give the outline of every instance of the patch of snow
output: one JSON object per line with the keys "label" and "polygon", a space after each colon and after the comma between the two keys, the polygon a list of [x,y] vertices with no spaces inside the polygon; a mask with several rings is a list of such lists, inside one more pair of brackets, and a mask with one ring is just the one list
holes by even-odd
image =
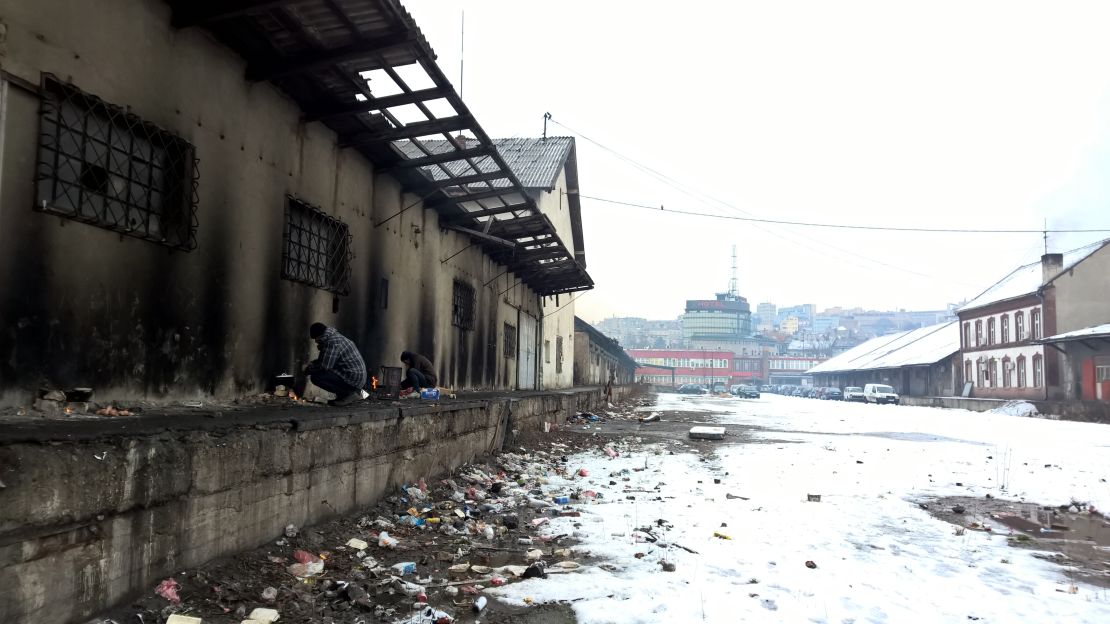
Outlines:
{"label": "patch of snow", "polygon": [[[1110,593],[1081,583],[1076,594],[1060,567],[1034,557],[1034,551],[1009,547],[1006,536],[969,531],[962,535],[915,504],[923,499],[952,495],[1023,499],[1052,505],[1080,499],[1105,509],[1110,506],[1105,455],[1110,443],[1110,426],[906,406],[875,406],[771,396],[755,403],[701,398],[685,400],[662,394],[656,409],[716,412],[718,422],[745,425],[763,443],[722,444],[708,460],[673,445],[673,456],[662,445],[623,452],[611,459],[599,450],[571,455],[567,474],[587,467],[591,478],[549,477],[549,488],[563,492],[583,487],[604,493],[596,502],[577,505],[583,516],[554,518],[545,527],[549,535],[575,534],[594,559],[578,571],[489,589],[490,594],[515,605],[560,601],[571,604],[579,621],[621,624],[656,622],[885,622],[1042,621],[1096,624],[1110,621]],[[637,541],[637,529],[652,526],[659,543]],[[675,572],[663,571],[662,562],[676,564]],[[809,494],[821,494],[821,502],[806,502]]]}
{"label": "patch of snow", "polygon": [[1035,405],[1025,401],[1015,400],[1013,401],[1008,401],[996,408],[989,410],[991,413],[1011,416],[1026,417],[1038,416],[1038,411]]}

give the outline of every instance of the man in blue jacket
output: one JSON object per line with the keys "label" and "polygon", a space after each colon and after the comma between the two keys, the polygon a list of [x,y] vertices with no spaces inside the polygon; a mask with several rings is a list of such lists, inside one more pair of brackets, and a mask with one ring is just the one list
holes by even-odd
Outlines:
{"label": "man in blue jacket", "polygon": [[310,326],[309,334],[316,342],[320,355],[308,365],[306,369],[313,384],[336,395],[336,399],[329,401],[329,405],[338,406],[348,405],[363,398],[362,390],[367,380],[367,369],[363,359],[356,346],[352,341],[339,333],[336,329],[317,322]]}

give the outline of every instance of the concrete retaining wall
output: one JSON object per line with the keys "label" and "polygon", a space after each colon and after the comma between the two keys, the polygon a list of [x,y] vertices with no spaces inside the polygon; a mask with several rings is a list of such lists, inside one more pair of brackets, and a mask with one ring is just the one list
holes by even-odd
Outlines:
{"label": "concrete retaining wall", "polygon": [[[593,389],[446,403],[345,411],[307,407],[291,410],[261,410],[212,420],[208,426],[145,428],[136,423],[134,432],[55,427],[0,436],[0,557],[0,623],[17,624],[78,622],[151,587],[171,573],[274,540],[289,522],[304,527],[373,503],[397,485],[445,473],[502,445],[510,420],[516,430],[541,429],[545,421],[562,423],[570,411],[600,408],[601,393]],[[628,395],[630,388],[617,388],[615,398]]]}
{"label": "concrete retaining wall", "polygon": [[[1110,423],[1110,403],[1094,401],[1028,401],[1037,407],[1040,417],[1051,419],[1085,422]],[[903,405],[910,405],[954,409],[962,409],[980,412],[988,411],[1003,405],[1008,401],[1001,399],[951,397],[912,397],[902,396],[901,401]]]}

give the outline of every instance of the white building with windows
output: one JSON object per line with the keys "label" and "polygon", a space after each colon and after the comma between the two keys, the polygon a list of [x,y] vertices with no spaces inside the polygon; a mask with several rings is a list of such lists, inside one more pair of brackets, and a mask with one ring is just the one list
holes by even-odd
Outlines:
{"label": "white building with windows", "polygon": [[1050,400],[1072,395],[1061,373],[1063,365],[1060,352],[1041,343],[1045,337],[1103,320],[1110,320],[1110,292],[1106,287],[1108,278],[1100,265],[1110,261],[1106,240],[1064,253],[1045,254],[1039,262],[1021,266],[959,309],[962,381],[972,384],[971,396],[984,398]]}

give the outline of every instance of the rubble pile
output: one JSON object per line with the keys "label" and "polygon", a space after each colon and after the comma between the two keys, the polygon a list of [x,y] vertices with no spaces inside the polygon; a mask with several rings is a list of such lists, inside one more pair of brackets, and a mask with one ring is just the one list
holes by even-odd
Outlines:
{"label": "rubble pile", "polygon": [[[251,624],[255,621],[308,622],[410,622],[414,624],[443,624],[469,620],[488,606],[485,590],[528,579],[571,573],[587,568],[589,553],[575,550],[576,534],[545,534],[544,528],[552,518],[589,515],[591,506],[607,502],[603,490],[629,479],[618,472],[593,482],[587,469],[568,465],[567,455],[581,449],[579,444],[548,441],[544,451],[517,450],[490,457],[486,462],[466,465],[444,479],[429,484],[424,478],[398,488],[380,503],[353,516],[307,530],[289,524],[282,537],[266,547],[162,581],[150,594],[128,608],[116,610],[105,623],[133,621],[140,614],[149,622],[161,622],[173,614],[200,618],[206,624],[229,622]],[[638,440],[632,439],[617,445],[584,440],[581,444],[611,458],[625,454]],[[257,609],[270,609],[277,617],[259,620]]]}

